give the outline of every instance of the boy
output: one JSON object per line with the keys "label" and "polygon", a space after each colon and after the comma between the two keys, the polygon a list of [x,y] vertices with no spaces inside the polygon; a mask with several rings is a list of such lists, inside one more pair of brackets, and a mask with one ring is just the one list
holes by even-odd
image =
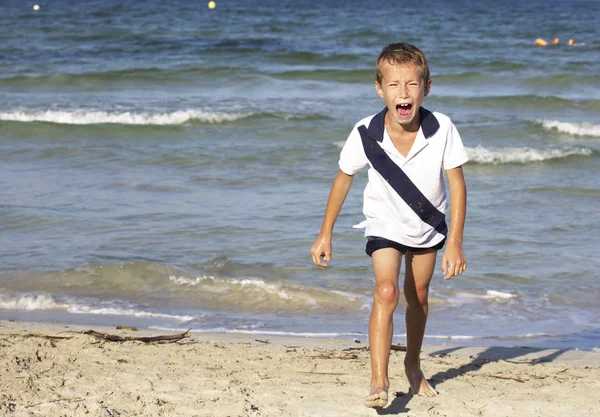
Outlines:
{"label": "boy", "polygon": [[[372,375],[370,393],[363,399],[366,407],[379,408],[387,404],[389,387],[388,364],[393,332],[393,314],[399,299],[398,279],[403,255],[406,267],[403,291],[407,303],[406,318],[407,350],[404,362],[406,375],[413,394],[432,397],[438,394],[424,376],[420,367],[420,356],[428,310],[428,291],[435,265],[437,251],[447,244],[441,263],[445,280],[466,271],[466,259],[462,247],[463,232],[466,209],[466,188],[461,167],[468,159],[459,134],[450,119],[441,113],[433,113],[421,107],[422,99],[430,93],[431,81],[426,57],[419,48],[403,42],[385,47],[377,59],[375,88],[379,96],[384,99],[386,106],[380,113],[360,120],[350,134],[341,152],[339,163],[340,169],[331,188],[320,233],[311,249],[313,262],[323,269],[331,259],[331,238],[333,227],[357,171],[369,164],[368,183],[364,192],[363,212],[367,220],[355,227],[366,227],[366,252],[372,259],[375,278],[374,298],[369,326],[369,339]],[[445,214],[447,203],[442,170],[446,172],[450,190],[450,230],[446,227]]]}

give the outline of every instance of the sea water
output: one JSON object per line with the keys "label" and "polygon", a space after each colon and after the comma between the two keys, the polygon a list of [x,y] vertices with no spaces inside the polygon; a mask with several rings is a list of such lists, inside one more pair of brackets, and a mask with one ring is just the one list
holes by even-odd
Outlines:
{"label": "sea water", "polygon": [[[600,348],[600,260],[600,44],[598,29],[599,1],[435,1],[422,4],[325,0],[321,1],[221,0],[213,10],[201,1],[50,1],[34,11],[28,3],[8,0],[0,9],[0,319],[53,321],[71,323],[144,326],[159,329],[305,335],[366,340],[374,279],[362,232],[350,227],[363,219],[361,199],[367,173],[358,173],[333,232],[333,261],[325,271],[312,265],[309,250],[318,232],[343,141],[357,121],[384,108],[373,86],[375,60],[386,44],[403,40],[420,46],[428,55],[434,85],[423,106],[450,115],[462,135],[470,160],[463,168],[469,192],[464,244],[469,266],[464,275],[444,282],[439,259],[431,286],[427,343],[532,346],[589,349]],[[395,340],[404,341],[403,302],[396,315]],[[535,47],[534,39],[560,37],[558,46]],[[569,48],[568,38],[581,45]]]}

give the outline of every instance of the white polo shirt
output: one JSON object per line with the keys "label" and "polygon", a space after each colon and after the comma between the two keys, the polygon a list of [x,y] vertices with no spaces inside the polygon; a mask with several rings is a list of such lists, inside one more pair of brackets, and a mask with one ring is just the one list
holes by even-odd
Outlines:
{"label": "white polo shirt", "polygon": [[[427,223],[414,210],[415,201],[405,201],[397,192],[407,188],[415,191],[410,195],[420,194],[430,202],[433,210],[437,209],[440,215],[446,214],[447,202],[443,175],[443,171],[461,166],[469,160],[459,134],[449,117],[437,112],[430,112],[420,107],[421,126],[409,152],[405,158],[395,147],[385,128],[384,119],[387,107],[377,114],[363,119],[354,126],[340,154],[339,167],[346,174],[353,175],[368,164],[368,182],[364,191],[363,213],[367,219],[354,227],[365,228],[365,236],[379,236],[410,247],[425,248],[434,246],[443,240],[446,232]],[[400,188],[395,189],[373,166],[366,154],[359,129],[377,146],[381,148],[393,163],[407,175],[395,175],[394,178],[407,178]]]}

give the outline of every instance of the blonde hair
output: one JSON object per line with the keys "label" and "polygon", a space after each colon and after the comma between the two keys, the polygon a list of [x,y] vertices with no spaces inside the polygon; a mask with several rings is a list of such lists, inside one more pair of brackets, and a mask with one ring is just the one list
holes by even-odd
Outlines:
{"label": "blonde hair", "polygon": [[377,60],[376,71],[376,80],[378,84],[381,84],[383,76],[383,64],[388,63],[394,65],[400,65],[413,64],[421,70],[423,80],[426,86],[429,84],[430,78],[430,73],[426,57],[423,51],[417,47],[407,43],[393,43],[385,47],[380,54]]}

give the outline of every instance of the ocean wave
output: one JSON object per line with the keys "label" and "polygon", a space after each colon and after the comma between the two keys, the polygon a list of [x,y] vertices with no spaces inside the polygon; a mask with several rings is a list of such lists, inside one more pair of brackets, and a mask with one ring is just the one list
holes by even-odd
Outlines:
{"label": "ocean wave", "polygon": [[229,293],[229,286],[236,286],[242,289],[263,291],[269,294],[275,295],[282,300],[288,300],[292,297],[281,284],[268,284],[262,279],[224,279],[206,275],[202,277],[191,278],[171,276],[169,278],[171,281],[179,285],[186,286],[195,286],[207,282],[214,284],[210,289],[211,292],[220,293]]}
{"label": "ocean wave", "polygon": [[505,292],[494,290],[488,290],[484,293],[464,292],[460,292],[456,294],[457,297],[465,299],[482,299],[493,300],[491,299],[499,300],[503,300],[515,298],[517,297],[517,295]]}
{"label": "ocean wave", "polygon": [[[537,149],[525,147],[491,148],[486,148],[480,145],[474,148],[472,147],[465,147],[471,163],[488,164],[496,164],[519,163],[524,164],[532,162],[539,162],[564,158],[572,156],[590,156],[595,152],[591,149],[582,147],[555,149]],[[332,142],[335,147],[342,149],[345,143],[344,141]]]}
{"label": "ocean wave", "polygon": [[514,163],[525,164],[533,162],[540,162],[566,158],[573,156],[588,156],[592,155],[594,151],[588,148],[582,147],[555,148],[539,149],[524,147],[490,148],[486,148],[480,145],[474,148],[470,147],[466,147],[467,153],[471,162],[482,164],[505,164]]}
{"label": "ocean wave", "polygon": [[118,316],[124,316],[142,318],[155,318],[176,320],[180,322],[187,322],[196,319],[196,316],[179,315],[151,312],[130,308],[102,307],[97,307],[82,305],[72,305],[66,310],[69,312],[75,314],[103,315]]}
{"label": "ocean wave", "polygon": [[554,120],[536,120],[536,122],[542,125],[542,127],[548,130],[555,130],[559,132],[570,134],[578,136],[583,136],[600,137],[600,125],[596,124],[588,123],[578,123],[562,122]]}
{"label": "ocean wave", "polygon": [[17,296],[11,297],[3,296],[0,300],[0,309],[7,310],[67,310],[69,306],[66,304],[56,302],[51,296],[45,295],[24,295],[22,296]]}
{"label": "ocean wave", "polygon": [[490,306],[501,305],[506,305],[514,303],[520,304],[524,302],[523,295],[517,291],[507,292],[509,291],[501,291],[492,289],[488,290],[473,289],[455,290],[446,290],[442,289],[437,291],[433,291],[432,295],[436,298],[442,300],[442,305],[451,306],[454,308],[466,305],[488,306],[490,308],[496,308]]}
{"label": "ocean wave", "polygon": [[257,112],[235,113],[214,112],[199,110],[185,110],[155,114],[151,113],[119,112],[93,111],[24,111],[0,112],[0,120],[20,122],[43,122],[74,125],[109,124],[138,125],[179,125],[194,122],[213,124],[236,121],[253,116]]}
{"label": "ocean wave", "polygon": [[146,311],[137,308],[113,306],[100,306],[88,305],[71,302],[58,302],[52,296],[46,295],[16,295],[11,297],[5,296],[0,297],[0,310],[50,311],[65,311],[72,314],[77,314],[119,316],[124,316],[140,318],[149,318],[168,319],[183,322],[194,320],[197,317],[184,315],[176,315]]}
{"label": "ocean wave", "polygon": [[241,309],[247,311],[261,312],[280,311],[305,311],[317,309],[323,309],[327,311],[357,311],[364,307],[366,296],[338,291],[281,280],[270,280],[248,277],[241,278],[227,277],[219,277],[208,275],[193,277],[172,275],[168,279],[177,286],[189,293],[193,293],[198,300],[203,300],[203,307],[213,309]]}
{"label": "ocean wave", "polygon": [[334,69],[310,69],[308,70],[298,70],[278,72],[270,74],[271,77],[287,80],[301,80],[328,81],[342,83],[359,83],[372,82],[375,76],[373,69],[356,69],[352,70]]}
{"label": "ocean wave", "polygon": [[169,70],[153,67],[151,68],[136,68],[99,72],[67,73],[47,75],[23,75],[4,77],[0,78],[0,85],[15,86],[51,86],[81,84],[90,85],[104,82],[111,83],[134,80],[137,81],[156,81],[167,82],[175,80],[183,81],[194,75],[206,75],[218,71],[229,70],[225,68],[215,68],[215,70],[205,70],[203,71],[190,69],[184,70]]}
{"label": "ocean wave", "polygon": [[92,85],[105,82],[108,83],[122,82],[124,80],[151,81],[160,80],[164,83],[167,71],[156,68],[140,68],[133,69],[99,72],[87,72],[76,74],[65,73],[61,74],[43,75],[21,75],[5,77],[0,77],[0,85],[15,87],[17,86],[26,87],[35,87],[67,85]]}
{"label": "ocean wave", "polygon": [[598,85],[600,82],[600,76],[595,74],[583,75],[580,74],[575,76],[571,73],[563,73],[561,74],[548,75],[550,74],[528,78],[524,81],[526,85],[537,87],[542,87],[546,86],[551,87],[555,87],[559,86],[564,88],[581,85],[582,86]]}
{"label": "ocean wave", "polygon": [[90,89],[121,88],[122,85],[148,85],[158,82],[162,85],[169,84],[178,84],[187,85],[191,82],[200,82],[215,79],[221,80],[225,77],[259,77],[263,75],[259,72],[227,66],[218,66],[216,67],[197,67],[161,68],[155,67],[122,69],[99,72],[63,73],[43,75],[14,75],[0,78],[0,86],[32,88],[59,87],[71,88],[72,87]]}
{"label": "ocean wave", "polygon": [[479,90],[476,94],[456,96],[457,95],[438,96],[432,97],[433,100],[446,106],[459,106],[474,107],[478,109],[486,108],[489,109],[503,109],[510,110],[512,115],[517,110],[525,110],[529,109],[539,111],[543,109],[556,110],[560,110],[566,107],[576,107],[583,110],[600,110],[600,100],[594,99],[575,99],[552,95],[537,95],[533,94],[515,95],[493,95],[487,94],[483,95]]}
{"label": "ocean wave", "polygon": [[441,85],[447,84],[451,85],[460,84],[468,84],[476,81],[483,82],[489,82],[494,78],[490,75],[482,72],[472,71],[467,71],[467,72],[439,74],[435,76],[435,82]]}
{"label": "ocean wave", "polygon": [[29,123],[30,122],[42,122],[66,125],[89,125],[112,124],[144,126],[166,126],[192,124],[223,124],[251,118],[260,117],[273,118],[285,120],[323,120],[329,117],[317,114],[268,113],[270,112],[253,111],[237,113],[232,113],[191,109],[160,113],[132,112],[85,111],[81,110],[69,111],[57,111],[53,110],[41,111],[18,111],[0,112],[0,121]]}
{"label": "ocean wave", "polygon": [[[184,270],[169,265],[146,262],[117,264],[89,264],[73,269],[28,275],[26,279],[19,276],[0,276],[0,283],[7,279],[11,281],[11,287],[15,294],[26,294],[18,297],[5,298],[0,290],[0,308],[15,309],[60,309],[76,314],[92,314],[138,316],[171,313],[170,309],[164,310],[160,306],[170,306],[176,299],[178,308],[185,308],[190,311],[207,311],[261,313],[292,312],[305,313],[315,311],[334,314],[360,311],[370,298],[358,290],[343,288],[330,288],[301,283],[278,277],[282,273],[265,266],[257,267],[231,263],[220,257],[224,266],[218,267],[219,260],[196,266],[187,266]],[[30,296],[40,285],[44,287],[49,298]],[[152,305],[152,309],[138,307]]]}

